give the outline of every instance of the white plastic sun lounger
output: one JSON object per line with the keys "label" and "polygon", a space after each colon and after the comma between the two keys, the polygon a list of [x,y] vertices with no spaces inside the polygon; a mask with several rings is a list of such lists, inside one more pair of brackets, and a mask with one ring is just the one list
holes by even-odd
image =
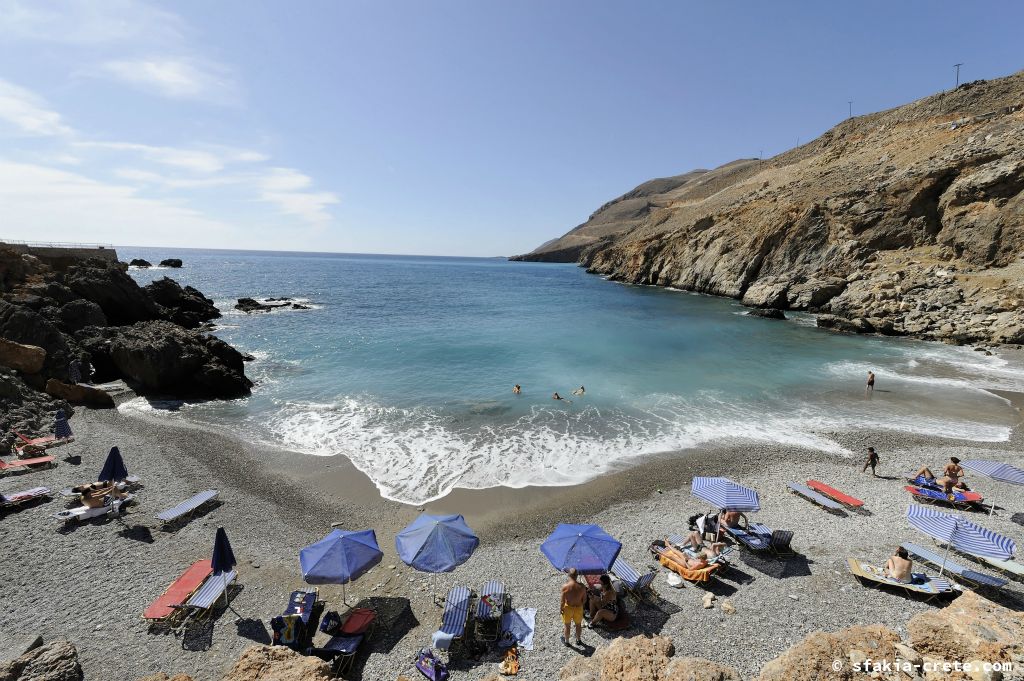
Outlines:
{"label": "white plastic sun lounger", "polygon": [[156,518],[165,525],[175,521],[193,512],[201,506],[215,499],[218,495],[218,490],[205,490],[171,508],[157,514]]}
{"label": "white plastic sun lounger", "polygon": [[990,566],[1016,578],[1024,578],[1024,564],[1017,560],[1012,558],[1008,560],[1001,560],[973,554],[966,554]]}
{"label": "white plastic sun lounger", "polygon": [[134,495],[128,494],[124,498],[118,499],[113,499],[103,506],[94,508],[91,508],[84,505],[76,508],[63,510],[53,514],[54,518],[62,522],[76,522],[109,514],[112,515],[118,515],[122,506],[129,503],[134,499]]}

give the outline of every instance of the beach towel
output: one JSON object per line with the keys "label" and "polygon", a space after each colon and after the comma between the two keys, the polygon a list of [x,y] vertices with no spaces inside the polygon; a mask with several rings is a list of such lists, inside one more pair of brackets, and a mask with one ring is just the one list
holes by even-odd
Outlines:
{"label": "beach towel", "polygon": [[455,638],[453,634],[438,630],[432,636],[432,646],[439,650],[448,650],[451,646],[452,643]]}
{"label": "beach towel", "polygon": [[526,650],[532,650],[535,632],[536,608],[519,608],[504,614],[502,621],[502,634],[497,645],[502,648],[507,648],[516,645]]}

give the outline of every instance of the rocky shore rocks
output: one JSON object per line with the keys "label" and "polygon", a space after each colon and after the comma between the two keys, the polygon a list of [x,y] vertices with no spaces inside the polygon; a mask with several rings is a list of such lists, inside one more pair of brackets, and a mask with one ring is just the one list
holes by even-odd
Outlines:
{"label": "rocky shore rocks", "polygon": [[1002,79],[975,82],[890,110],[846,120],[816,140],[767,160],[740,160],[721,167],[648,182],[597,210],[586,223],[517,260],[574,261],[613,280],[672,287],[735,298],[752,307],[807,311],[827,315],[820,326],[848,332],[910,336],[953,343],[1021,344],[1024,338],[1024,78],[1024,71]]}
{"label": "rocky shore rocks", "polygon": [[177,258],[168,258],[160,261],[160,266],[172,268],[182,268],[183,264],[182,260]]}
{"label": "rocky shore rocks", "polygon": [[307,310],[311,307],[293,301],[293,299],[288,297],[276,298],[268,298],[264,303],[248,297],[238,299],[235,308],[248,314],[256,312],[269,312],[278,309],[286,309]]}
{"label": "rocky shore rocks", "polygon": [[130,267],[131,266],[143,268],[147,268],[152,266],[152,263],[144,259],[132,259],[129,263]]}
{"label": "rocky shore rocks", "polygon": [[35,647],[14,660],[0,661],[0,681],[82,681],[84,677],[83,671],[79,663],[77,650],[73,644],[65,640],[58,640]]}

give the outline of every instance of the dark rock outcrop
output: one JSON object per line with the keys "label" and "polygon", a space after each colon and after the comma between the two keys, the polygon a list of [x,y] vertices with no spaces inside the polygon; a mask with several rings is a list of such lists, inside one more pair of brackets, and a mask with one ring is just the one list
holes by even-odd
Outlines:
{"label": "dark rock outcrop", "polygon": [[782,310],[775,308],[755,308],[748,311],[746,314],[750,316],[754,316],[770,319],[786,320],[787,318]]}
{"label": "dark rock outcrop", "polygon": [[0,453],[9,452],[15,438],[11,430],[30,434],[49,432],[52,427],[54,415],[58,409],[63,409],[68,416],[74,412],[67,401],[50,396],[29,386],[13,371],[0,369]]}
{"label": "dark rock outcrop", "polygon": [[82,299],[77,299],[66,303],[59,309],[58,323],[65,332],[73,333],[89,326],[103,326],[107,325],[107,318],[98,304]]}
{"label": "dark rock outcrop", "polygon": [[16,343],[41,347],[46,353],[41,373],[45,376],[67,377],[67,366],[73,355],[68,339],[55,324],[38,312],[26,306],[12,304],[0,299],[0,336]]}
{"label": "dark rock outcrop", "polygon": [[110,323],[119,325],[160,318],[160,311],[155,301],[123,270],[98,260],[93,260],[69,268],[64,277],[66,286],[80,297],[96,304],[100,307]]}
{"label": "dark rock outcrop", "polygon": [[151,267],[152,265],[150,262],[144,259],[132,259],[129,263],[130,266],[145,268]]}
{"label": "dark rock outcrop", "polygon": [[737,298],[749,306],[829,313],[848,324],[826,319],[822,326],[961,343],[1009,343],[1024,338],[1024,193],[1024,71],[999,80],[981,81],[886,111],[846,120],[814,141],[767,160],[741,160],[718,168],[649,182],[598,209],[587,222],[519,259],[577,261],[591,271],[618,281],[672,287]]}
{"label": "dark rock outcrop", "polygon": [[154,301],[164,308],[160,316],[183,327],[193,329],[198,327],[204,322],[219,318],[221,314],[212,301],[195,288],[190,286],[181,287],[177,282],[169,278],[165,277],[147,284],[144,289]]}
{"label": "dark rock outcrop", "polygon": [[181,259],[173,258],[169,258],[167,259],[161,260],[160,265],[165,267],[176,268],[180,268],[184,265]]}
{"label": "dark rock outcrop", "polygon": [[35,374],[42,370],[46,357],[46,351],[38,346],[21,344],[0,337],[0,367],[10,368],[26,374]]}
{"label": "dark rock outcrop", "polygon": [[57,640],[34,648],[16,659],[0,663],[0,681],[82,681],[84,674],[79,662],[77,650],[73,644],[66,640]]}
{"label": "dark rock outcrop", "polygon": [[234,307],[246,313],[259,312],[267,312],[281,306],[279,305],[272,305],[261,303],[251,298],[246,297],[239,299]]}

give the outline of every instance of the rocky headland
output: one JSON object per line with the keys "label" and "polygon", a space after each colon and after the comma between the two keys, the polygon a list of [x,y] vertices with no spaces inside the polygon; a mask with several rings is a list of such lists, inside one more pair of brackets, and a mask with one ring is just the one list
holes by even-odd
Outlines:
{"label": "rocky headland", "polygon": [[6,452],[12,441],[11,429],[38,432],[48,430],[53,412],[60,407],[70,414],[73,404],[112,408],[113,400],[103,391],[87,385],[77,385],[70,377],[72,363],[76,361],[95,384],[121,379],[138,393],[183,398],[230,398],[248,395],[252,384],[244,374],[243,355],[226,343],[201,331],[220,314],[213,302],[191,286],[184,287],[166,277],[141,287],[126,272],[123,264],[98,260],[82,260],[63,268],[54,268],[31,256],[0,248],[0,431],[0,451]]}
{"label": "rocky headland", "polygon": [[822,326],[847,331],[910,336],[953,343],[1024,344],[1024,260],[1024,71],[1008,77],[970,83],[893,109],[846,120],[813,141],[767,160],[739,160],[717,168],[649,181],[601,207],[583,225],[515,260],[579,263],[593,272],[621,282],[666,286],[734,298],[751,307],[815,312]]}

